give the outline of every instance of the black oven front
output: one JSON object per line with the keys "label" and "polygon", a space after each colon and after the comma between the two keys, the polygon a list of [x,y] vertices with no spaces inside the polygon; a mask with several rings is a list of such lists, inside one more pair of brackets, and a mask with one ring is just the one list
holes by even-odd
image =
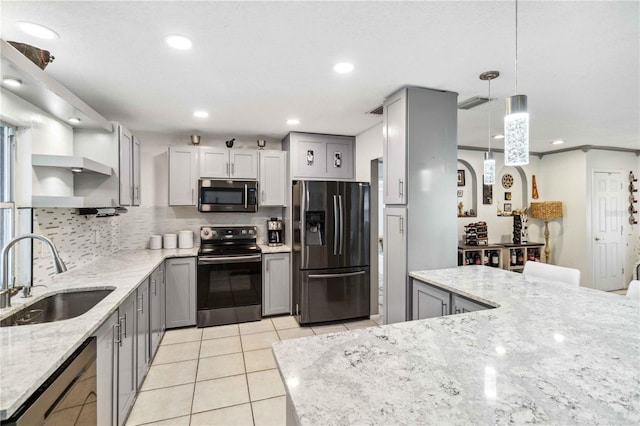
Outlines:
{"label": "black oven front", "polygon": [[203,256],[198,257],[197,284],[197,327],[203,327],[261,320],[262,311],[262,270],[261,253],[245,255],[217,256],[213,257]]}

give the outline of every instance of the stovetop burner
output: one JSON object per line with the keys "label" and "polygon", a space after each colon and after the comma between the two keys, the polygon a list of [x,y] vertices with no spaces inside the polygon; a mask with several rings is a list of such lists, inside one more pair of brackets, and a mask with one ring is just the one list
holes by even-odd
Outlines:
{"label": "stovetop burner", "polygon": [[201,241],[200,249],[197,255],[206,257],[237,255],[244,255],[261,253],[261,249],[256,245],[257,230],[256,226],[203,226],[200,233]]}

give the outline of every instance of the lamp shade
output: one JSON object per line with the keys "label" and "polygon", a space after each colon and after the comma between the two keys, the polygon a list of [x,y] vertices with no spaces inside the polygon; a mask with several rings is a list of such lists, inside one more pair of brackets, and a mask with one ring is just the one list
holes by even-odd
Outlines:
{"label": "lamp shade", "polygon": [[551,219],[562,218],[563,217],[562,210],[562,201],[546,201],[544,202],[531,202],[529,210],[529,216],[532,218],[543,219],[547,220]]}

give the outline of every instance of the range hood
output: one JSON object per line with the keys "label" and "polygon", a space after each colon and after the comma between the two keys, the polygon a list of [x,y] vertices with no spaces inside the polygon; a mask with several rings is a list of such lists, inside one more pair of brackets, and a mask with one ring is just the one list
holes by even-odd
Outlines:
{"label": "range hood", "polygon": [[68,169],[74,172],[87,172],[101,174],[107,176],[111,176],[113,173],[113,169],[109,166],[85,157],[74,156],[54,155],[32,154],[32,166],[37,167],[51,167]]}

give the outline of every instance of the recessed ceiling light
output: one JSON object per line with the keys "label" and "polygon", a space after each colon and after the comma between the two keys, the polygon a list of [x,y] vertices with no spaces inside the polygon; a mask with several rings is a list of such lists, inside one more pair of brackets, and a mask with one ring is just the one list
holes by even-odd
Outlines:
{"label": "recessed ceiling light", "polygon": [[289,125],[298,125],[300,122],[300,120],[293,118],[289,119],[287,119],[286,123]]}
{"label": "recessed ceiling light", "polygon": [[23,21],[19,21],[15,24],[24,32],[35,37],[43,39],[58,39],[59,35],[54,31],[48,28],[41,25],[29,22]]}
{"label": "recessed ceiling light", "polygon": [[68,117],[68,122],[69,122],[73,124],[79,124],[81,121],[81,119],[76,117],[70,117],[69,119]]}
{"label": "recessed ceiling light", "polygon": [[564,143],[566,141],[562,140],[558,140],[560,139],[556,140],[555,140],[550,143],[553,145],[559,145]]}
{"label": "recessed ceiling light", "polygon": [[206,118],[209,116],[208,112],[204,111],[196,111],[192,114],[196,117],[199,118]]}
{"label": "recessed ceiling light", "polygon": [[344,74],[353,71],[354,67],[355,66],[351,63],[347,62],[341,62],[343,63],[338,63],[334,65],[333,70],[337,73]]}
{"label": "recessed ceiling light", "polygon": [[71,167],[70,170],[75,173],[78,173],[83,172],[83,168],[79,167]]}
{"label": "recessed ceiling light", "polygon": [[19,79],[19,78],[7,76],[8,77],[3,78],[2,82],[6,85],[9,86],[14,87],[18,87],[22,85],[22,80]]}
{"label": "recessed ceiling light", "polygon": [[503,139],[504,139],[504,135],[502,134],[498,134],[494,136],[494,139],[498,140]]}
{"label": "recessed ceiling light", "polygon": [[165,42],[171,47],[180,50],[187,50],[191,48],[193,43],[190,39],[184,36],[180,35],[170,35],[165,38]]}

